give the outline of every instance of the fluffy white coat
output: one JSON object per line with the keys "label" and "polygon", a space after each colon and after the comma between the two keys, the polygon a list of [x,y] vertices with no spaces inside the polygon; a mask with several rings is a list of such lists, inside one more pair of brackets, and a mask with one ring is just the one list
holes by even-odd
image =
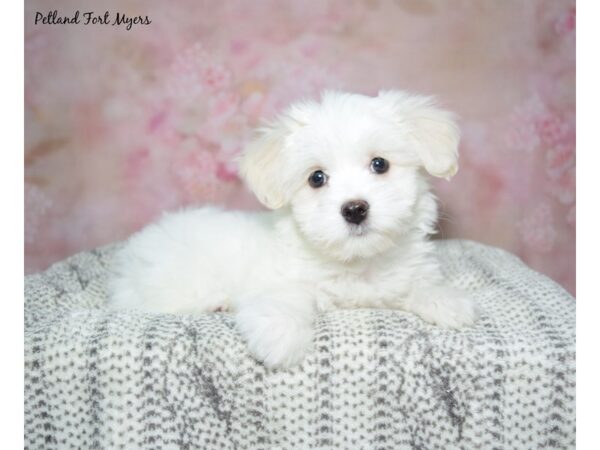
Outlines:
{"label": "fluffy white coat", "polygon": [[[214,208],[189,209],[167,215],[131,237],[115,258],[114,275],[110,281],[110,305],[166,313],[192,314],[226,309],[234,312],[237,326],[255,357],[269,367],[289,367],[301,361],[312,345],[315,314],[334,308],[399,308],[416,314],[426,321],[445,327],[456,328],[472,324],[475,319],[474,305],[467,295],[444,284],[428,236],[433,233],[438,211],[427,181],[427,172],[433,176],[449,178],[457,172],[459,132],[451,114],[437,108],[431,98],[384,90],[375,97],[337,92],[325,92],[319,101],[305,101],[293,105],[261,131],[240,157],[240,174],[262,203],[275,212],[229,212]],[[361,223],[348,222],[341,213],[344,205],[353,200],[368,202],[368,212]],[[316,170],[325,174],[326,182],[320,187],[312,187],[307,180]],[[390,168],[378,174],[371,165],[374,158],[385,158]]]}

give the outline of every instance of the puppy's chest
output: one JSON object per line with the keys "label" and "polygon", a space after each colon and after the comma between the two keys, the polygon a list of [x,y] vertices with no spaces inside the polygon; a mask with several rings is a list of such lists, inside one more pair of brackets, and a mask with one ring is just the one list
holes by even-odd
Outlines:
{"label": "puppy's chest", "polygon": [[385,308],[397,304],[399,300],[407,295],[410,289],[410,277],[401,271],[395,270],[383,270],[370,267],[359,270],[342,270],[326,272],[318,279],[314,286],[318,309],[324,311],[336,308]]}

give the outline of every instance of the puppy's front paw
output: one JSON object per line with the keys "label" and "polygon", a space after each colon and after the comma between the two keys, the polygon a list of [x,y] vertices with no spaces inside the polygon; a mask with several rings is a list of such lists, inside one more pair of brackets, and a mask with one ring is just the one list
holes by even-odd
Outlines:
{"label": "puppy's front paw", "polygon": [[267,304],[261,304],[251,303],[238,309],[236,316],[236,324],[240,332],[246,340],[250,353],[258,360],[264,363],[268,368],[289,368],[300,363],[313,346],[313,316],[288,305],[275,303]]}
{"label": "puppy's front paw", "polygon": [[410,304],[410,310],[426,321],[444,328],[451,328],[456,329],[473,325],[477,317],[475,305],[473,301],[468,294],[451,287],[435,287],[419,292]]}

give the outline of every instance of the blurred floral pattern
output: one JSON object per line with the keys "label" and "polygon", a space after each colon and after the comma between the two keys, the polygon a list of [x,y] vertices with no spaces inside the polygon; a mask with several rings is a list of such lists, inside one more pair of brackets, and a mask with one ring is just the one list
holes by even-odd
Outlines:
{"label": "blurred floral pattern", "polygon": [[[236,175],[235,157],[247,141],[254,126],[298,98],[317,95],[322,88],[337,88],[372,94],[385,87],[437,95],[442,105],[462,117],[461,170],[451,182],[435,181],[442,211],[441,236],[473,239],[507,249],[575,293],[575,2],[570,0],[510,0],[499,2],[472,0],[328,0],[307,2],[303,0],[149,1],[122,1],[90,2],[29,0],[25,5],[25,272],[35,272],[70,254],[125,237],[162,213],[184,205],[214,203],[231,208],[261,208]],[[33,24],[36,11],[46,15],[55,8],[60,16],[72,16],[75,11],[148,16],[152,24],[135,26]]]}

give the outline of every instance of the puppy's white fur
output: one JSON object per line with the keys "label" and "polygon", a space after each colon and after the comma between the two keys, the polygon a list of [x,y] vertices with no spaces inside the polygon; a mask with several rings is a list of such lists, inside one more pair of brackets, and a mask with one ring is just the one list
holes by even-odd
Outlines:
{"label": "puppy's white fur", "polygon": [[[115,258],[115,273],[110,283],[110,301],[113,306],[168,313],[198,313],[228,308],[234,310],[237,326],[255,357],[271,367],[288,367],[298,363],[311,348],[315,313],[335,308],[398,308],[413,312],[425,320],[444,327],[456,328],[471,324],[475,318],[473,304],[464,293],[444,285],[428,234],[433,233],[437,215],[436,201],[429,189],[426,172],[434,176],[449,178],[457,172],[458,129],[451,114],[436,108],[431,98],[388,90],[373,97],[337,92],[325,92],[319,102],[307,101],[295,104],[262,130],[242,155],[239,172],[263,204],[276,211],[266,212],[228,212],[213,208],[191,209],[167,215],[132,237]],[[367,219],[359,225],[347,223],[340,212],[344,202],[360,199],[370,204]],[[321,170],[329,176],[325,185],[315,190],[306,180],[314,170]],[[386,173],[376,174],[369,167],[374,157],[387,158],[390,166]]]}

